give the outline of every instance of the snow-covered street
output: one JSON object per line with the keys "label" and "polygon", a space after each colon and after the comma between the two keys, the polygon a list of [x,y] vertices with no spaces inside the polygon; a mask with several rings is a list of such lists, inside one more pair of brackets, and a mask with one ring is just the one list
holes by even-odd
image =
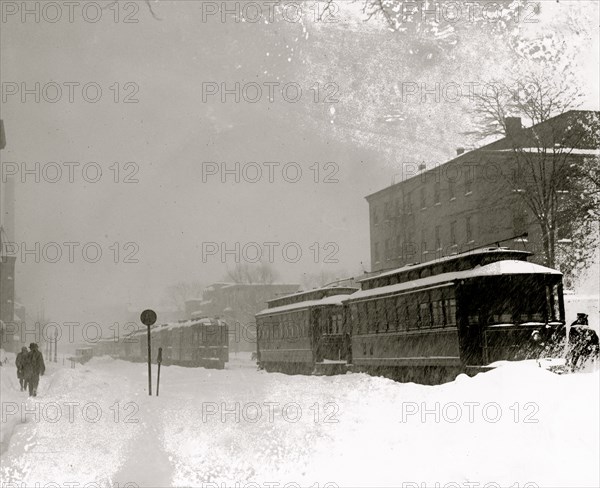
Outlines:
{"label": "snow-covered street", "polygon": [[[360,374],[327,377],[289,376],[259,372],[246,356],[239,355],[222,371],[171,366],[161,368],[160,397],[148,396],[146,366],[100,357],[74,369],[52,365],[41,380],[39,396],[34,401],[21,392],[11,364],[1,368],[2,400],[2,487],[44,485],[52,482],[62,486],[145,486],[258,486],[293,483],[302,486],[436,486],[490,486],[599,487],[599,372],[558,376],[530,363],[510,364],[474,378],[461,376],[455,382],[436,387],[402,383]],[[155,390],[157,366],[153,366],[153,386]]]}

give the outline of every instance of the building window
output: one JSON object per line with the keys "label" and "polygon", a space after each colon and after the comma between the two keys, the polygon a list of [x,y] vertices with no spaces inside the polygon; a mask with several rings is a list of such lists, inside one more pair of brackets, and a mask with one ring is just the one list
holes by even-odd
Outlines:
{"label": "building window", "polygon": [[409,215],[412,214],[412,198],[410,193],[408,193],[403,195],[403,203],[404,211],[405,215]]}
{"label": "building window", "polygon": [[454,199],[455,197],[455,182],[453,179],[449,179],[448,182],[448,187],[450,200]]}
{"label": "building window", "polygon": [[378,217],[377,207],[375,206],[373,206],[372,211],[372,217],[373,223],[374,225],[378,225],[379,222]]}
{"label": "building window", "polygon": [[390,219],[390,202],[384,202],[384,221],[389,221]]}
{"label": "building window", "polygon": [[394,202],[395,210],[395,216],[396,218],[400,218],[402,210],[401,207],[401,202],[400,198],[396,198]]}
{"label": "building window", "polygon": [[375,263],[378,263],[380,261],[379,250],[379,243],[375,243],[374,246],[374,259]]}
{"label": "building window", "polygon": [[456,246],[456,221],[454,221],[450,223],[450,244],[454,246],[455,244]]}
{"label": "building window", "polygon": [[472,218],[473,217],[470,216],[466,217],[466,237],[467,243],[471,242],[473,241],[472,222]]}
{"label": "building window", "polygon": [[527,219],[526,212],[521,208],[517,208],[513,210],[513,231],[514,235],[521,235],[527,231]]}
{"label": "building window", "polygon": [[467,171],[465,174],[465,194],[469,194],[472,193],[473,179],[473,174],[470,168],[469,167]]}
{"label": "building window", "polygon": [[556,234],[559,241],[561,243],[571,242],[570,238],[573,233],[572,224],[570,225],[571,224],[565,222],[565,224],[563,225],[558,226]]}
{"label": "building window", "polygon": [[414,235],[412,231],[406,233],[406,239],[402,246],[402,259],[406,262],[411,262],[415,261],[418,256],[418,248],[414,240]]}
{"label": "building window", "polygon": [[426,194],[425,189],[423,186],[420,191],[421,203],[421,209],[425,209],[426,207]]}
{"label": "building window", "polygon": [[436,204],[440,204],[440,183],[438,182],[436,182],[434,186],[434,203]]}
{"label": "building window", "polygon": [[440,250],[441,248],[440,230],[440,226],[438,225],[439,226],[435,226],[435,242],[436,250]]}

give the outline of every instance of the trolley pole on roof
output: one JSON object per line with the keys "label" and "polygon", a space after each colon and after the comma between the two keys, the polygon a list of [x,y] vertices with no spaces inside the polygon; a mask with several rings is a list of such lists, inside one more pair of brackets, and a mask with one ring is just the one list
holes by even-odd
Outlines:
{"label": "trolley pole on roof", "polygon": [[151,326],[156,322],[157,316],[155,312],[150,309],[146,309],[140,314],[140,319],[143,324],[147,326],[147,332],[148,354],[148,381],[149,395],[152,396],[151,366]]}

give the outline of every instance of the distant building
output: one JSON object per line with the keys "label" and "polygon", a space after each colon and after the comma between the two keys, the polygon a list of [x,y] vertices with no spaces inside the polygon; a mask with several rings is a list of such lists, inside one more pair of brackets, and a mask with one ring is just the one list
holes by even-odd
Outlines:
{"label": "distant building", "polygon": [[186,301],[186,318],[199,317],[219,317],[225,320],[229,326],[229,342],[231,351],[252,351],[256,350],[255,335],[255,314],[267,307],[267,301],[296,292],[301,288],[298,284],[268,284],[254,283],[250,284],[219,282],[211,285],[204,290],[202,298],[191,299]]}
{"label": "distant building", "polygon": [[[507,137],[469,152],[458,148],[456,158],[430,169],[415,165],[409,168],[410,177],[366,197],[369,204],[370,222],[371,270],[376,271],[393,268],[416,262],[422,262],[475,248],[484,245],[499,243],[504,246],[532,251],[541,259],[541,235],[537,224],[518,194],[520,190],[507,188],[505,175],[509,172],[520,170],[514,156],[514,147],[520,148],[531,157],[537,157],[534,150],[540,142],[561,140],[556,134],[568,134],[587,117],[599,116],[596,112],[570,111],[529,128],[522,128],[520,118],[507,118]],[[566,159],[569,163],[586,158],[599,156],[598,146],[592,141],[593,137],[578,137],[575,146]],[[554,147],[549,147],[547,152],[552,153]],[[528,237],[518,237],[526,233]]]}
{"label": "distant building", "polygon": [[[19,343],[19,337],[14,335],[15,311],[15,267],[16,257],[6,253],[6,243],[15,237],[7,234],[7,223],[12,232],[14,221],[14,182],[12,178],[5,183],[0,180],[0,347],[7,351],[15,351]],[[0,150],[5,148],[6,140],[3,121],[0,119]]]}
{"label": "distant building", "polygon": [[[19,345],[19,335],[16,333],[14,307],[14,274],[16,257],[3,255],[5,254],[0,252],[0,322],[2,323],[0,330],[0,347],[6,351],[10,351],[15,352],[16,345]],[[5,240],[0,238],[0,247]],[[2,237],[2,229],[0,228],[0,235]]]}

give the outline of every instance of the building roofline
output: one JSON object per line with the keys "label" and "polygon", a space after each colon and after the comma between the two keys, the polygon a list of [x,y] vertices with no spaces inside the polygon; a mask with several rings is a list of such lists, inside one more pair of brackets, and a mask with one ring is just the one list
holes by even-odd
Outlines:
{"label": "building roofline", "polygon": [[[436,171],[439,167],[447,164],[461,162],[470,159],[474,153],[487,152],[500,152],[506,142],[509,138],[507,135],[499,139],[486,144],[480,147],[464,153],[437,165],[433,168],[418,173],[407,179],[386,187],[364,197],[368,201],[377,196],[393,189],[418,177],[423,177],[423,175]],[[596,114],[600,116],[600,112],[592,110],[569,110],[569,111],[556,115],[542,122],[529,127],[522,128],[522,133],[525,134],[538,127],[551,123],[560,118],[566,118],[571,117],[576,114],[584,115],[585,114]]]}

